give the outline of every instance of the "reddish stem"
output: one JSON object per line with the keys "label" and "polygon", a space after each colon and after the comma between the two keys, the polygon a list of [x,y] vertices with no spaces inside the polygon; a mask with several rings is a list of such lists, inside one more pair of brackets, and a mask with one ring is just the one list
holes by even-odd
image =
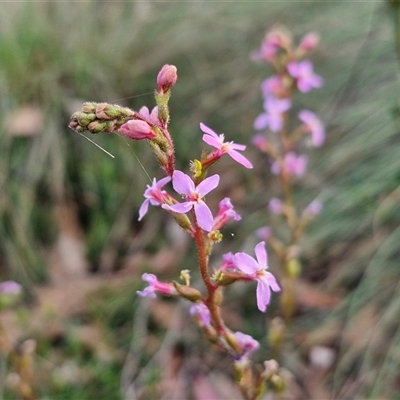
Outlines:
{"label": "reddish stem", "polygon": [[220,307],[216,303],[216,292],[220,285],[213,283],[209,275],[208,270],[208,256],[205,243],[203,230],[198,226],[197,222],[196,217],[193,211],[191,213],[194,221],[195,229],[194,237],[196,244],[198,255],[198,259],[200,272],[208,293],[205,303],[207,306],[210,312],[212,320],[214,323],[217,331],[219,335],[225,335],[226,329],[221,317]]}

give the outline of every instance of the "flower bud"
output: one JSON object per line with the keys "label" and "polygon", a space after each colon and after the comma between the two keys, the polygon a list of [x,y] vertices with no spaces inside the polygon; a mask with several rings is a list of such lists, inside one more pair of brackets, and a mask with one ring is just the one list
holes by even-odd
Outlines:
{"label": "flower bud", "polygon": [[318,45],[319,41],[319,36],[318,34],[314,32],[310,32],[303,37],[299,45],[299,50],[303,52],[307,52],[312,50]]}
{"label": "flower bud", "polygon": [[118,129],[118,133],[130,139],[135,140],[149,139],[153,139],[157,137],[156,133],[153,131],[151,127],[147,122],[139,120],[130,120],[124,124]]}
{"label": "flower bud", "polygon": [[287,273],[289,277],[296,278],[300,275],[302,267],[298,259],[296,258],[292,259],[290,259],[287,263],[286,267]]}
{"label": "flower bud", "polygon": [[202,297],[201,293],[196,289],[189,286],[179,284],[178,282],[174,281],[172,282],[175,288],[181,297],[185,298],[190,301],[195,302],[199,301],[203,298]]}
{"label": "flower bud", "polygon": [[85,104],[84,102],[81,108],[81,111],[84,113],[95,113],[96,107],[97,107],[97,103],[93,102],[86,102]]}
{"label": "flower bud", "polygon": [[157,77],[158,92],[161,93],[165,93],[169,91],[171,87],[175,85],[177,80],[177,69],[175,66],[166,64],[162,68],[159,73]]}
{"label": "flower bud", "polygon": [[276,317],[271,321],[271,325],[268,332],[268,340],[270,344],[273,349],[278,349],[280,346],[284,338],[285,326],[285,325],[282,319],[278,317]]}

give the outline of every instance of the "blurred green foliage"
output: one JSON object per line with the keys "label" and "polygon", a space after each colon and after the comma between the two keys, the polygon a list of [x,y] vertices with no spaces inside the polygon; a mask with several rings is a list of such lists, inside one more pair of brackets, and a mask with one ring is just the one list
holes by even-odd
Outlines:
{"label": "blurred green foliage", "polygon": [[[105,135],[93,138],[116,157],[110,158],[67,128],[69,115],[86,100],[114,102],[137,109],[144,105],[153,106],[152,94],[158,69],[165,63],[177,65],[179,78],[171,99],[171,131],[175,139],[178,168],[186,168],[188,159],[198,157],[202,144],[198,125],[201,121],[239,143],[249,143],[253,133],[252,122],[261,109],[259,83],[271,73],[266,66],[250,62],[249,53],[259,45],[266,30],[278,22],[288,26],[297,37],[309,31],[319,31],[323,44],[314,56],[316,71],[326,79],[324,88],[306,95],[298,95],[297,107],[313,109],[327,123],[328,141],[324,149],[311,151],[310,176],[298,193],[299,201],[306,204],[318,195],[325,205],[323,214],[311,227],[310,233],[304,241],[304,275],[328,290],[348,293],[346,299],[335,312],[324,317],[346,322],[361,309],[371,304],[383,313],[374,334],[386,341],[385,351],[377,352],[381,341],[372,342],[366,355],[348,352],[348,343],[337,344],[346,366],[339,363],[332,391],[338,395],[347,378],[349,364],[369,372],[360,392],[371,396],[393,396],[399,361],[393,351],[399,340],[400,303],[397,297],[399,280],[400,200],[399,74],[390,9],[385,3],[299,2],[124,2],[39,2],[4,3],[0,12],[0,119],[3,123],[0,138],[0,260],[3,272],[28,287],[47,278],[46,250],[55,243],[59,230],[56,206],[66,203],[76,206],[93,272],[98,270],[103,250],[111,247],[121,254],[129,247],[131,235],[144,227],[135,221],[148,178],[133,154],[138,156],[150,176],[160,176],[160,172],[144,143],[126,143],[121,137]],[[279,193],[264,162],[250,145],[248,155],[257,162],[255,171],[241,173],[250,195],[240,211],[244,218],[234,242],[237,247],[261,225],[277,223],[264,212],[269,198]],[[35,135],[23,137],[12,136],[13,112],[26,104],[37,106],[43,112],[44,122]],[[118,372],[99,368],[93,388],[100,387],[99,393],[83,391],[55,393],[52,398],[110,398]],[[110,324],[129,318],[122,305],[109,314]]]}

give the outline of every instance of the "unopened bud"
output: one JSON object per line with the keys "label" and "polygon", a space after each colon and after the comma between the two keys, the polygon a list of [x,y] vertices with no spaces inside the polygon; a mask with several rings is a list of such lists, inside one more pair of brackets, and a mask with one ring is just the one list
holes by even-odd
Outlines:
{"label": "unopened bud", "polygon": [[175,85],[177,81],[177,69],[175,66],[166,64],[162,68],[159,73],[157,77],[158,92],[163,93],[165,93],[169,91],[171,87]]}
{"label": "unopened bud", "polygon": [[286,268],[287,274],[289,277],[296,278],[300,275],[301,271],[301,265],[300,261],[296,258],[294,259],[290,259],[287,263]]}
{"label": "unopened bud", "polygon": [[118,129],[118,133],[130,139],[134,140],[153,139],[157,137],[156,133],[152,129],[150,125],[147,122],[139,120],[130,120],[124,124]]}
{"label": "unopened bud", "polygon": [[268,334],[268,339],[270,344],[272,348],[279,348],[279,347],[283,340],[284,339],[285,325],[281,318],[277,317],[272,320],[270,328]]}
{"label": "unopened bud", "polygon": [[97,103],[93,102],[86,102],[85,104],[84,102],[81,108],[81,111],[85,113],[95,113],[97,105]]}
{"label": "unopened bud", "polygon": [[172,283],[177,291],[181,296],[182,297],[193,302],[201,301],[202,297],[201,292],[196,289],[189,286],[179,284],[178,282],[174,281]]}
{"label": "unopened bud", "polygon": [[96,120],[92,122],[87,126],[89,132],[90,132],[94,134],[98,133],[103,132],[105,131],[108,125],[105,121],[103,122]]}
{"label": "unopened bud", "polygon": [[318,34],[314,32],[310,32],[303,37],[299,45],[299,50],[305,52],[311,51],[312,50],[318,45],[319,41],[319,36]]}

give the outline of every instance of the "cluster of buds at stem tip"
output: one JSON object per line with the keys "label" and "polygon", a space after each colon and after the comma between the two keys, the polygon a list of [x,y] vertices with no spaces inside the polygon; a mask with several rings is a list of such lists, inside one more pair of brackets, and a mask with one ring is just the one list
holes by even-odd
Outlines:
{"label": "cluster of buds at stem tip", "polygon": [[164,65],[158,75],[157,82],[157,89],[155,92],[155,98],[157,105],[150,113],[148,107],[143,107],[137,112],[129,108],[111,104],[90,102],[84,103],[80,111],[74,113],[71,117],[69,127],[79,132],[88,132],[95,134],[102,132],[117,133],[131,140],[147,140],[159,164],[169,176],[173,175],[175,158],[173,142],[167,128],[169,120],[169,115],[168,102],[171,94],[170,90],[177,80],[177,70],[175,66],[169,65]]}
{"label": "cluster of buds at stem tip", "polygon": [[132,119],[134,115],[134,111],[128,108],[106,103],[87,102],[82,105],[81,110],[72,114],[69,127],[79,132],[89,132],[93,134],[97,134],[101,132],[106,132],[108,133],[117,132],[120,127],[127,122]]}

